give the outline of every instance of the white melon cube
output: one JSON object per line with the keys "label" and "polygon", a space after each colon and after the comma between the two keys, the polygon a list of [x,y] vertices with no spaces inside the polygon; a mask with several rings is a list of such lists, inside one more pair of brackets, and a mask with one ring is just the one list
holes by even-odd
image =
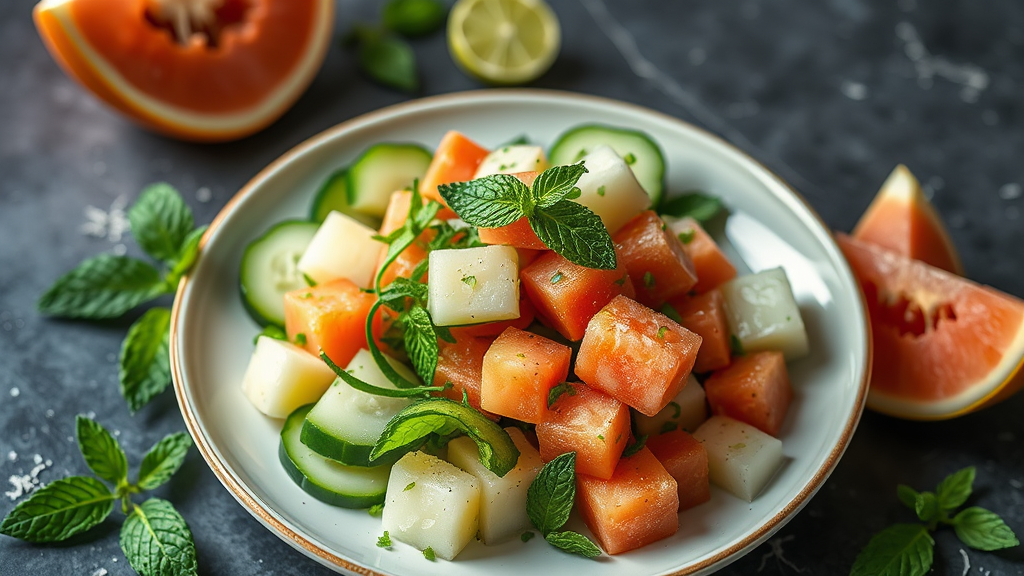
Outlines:
{"label": "white melon cube", "polygon": [[391,537],[421,550],[431,546],[437,557],[451,560],[474,538],[478,529],[481,490],[479,480],[455,466],[436,457],[422,452],[413,452],[405,455],[393,466],[388,484],[382,520],[384,530],[388,531]]}
{"label": "white melon cube", "polygon": [[704,447],[708,455],[710,482],[743,499],[751,501],[761,492],[782,465],[783,461],[782,442],[752,426],[724,416],[713,416],[700,426],[693,435]]}
{"label": "white melon cube", "polygon": [[[323,431],[336,438],[343,438],[349,443],[361,445],[374,445],[386,425],[395,414],[413,402],[409,398],[392,398],[371,394],[357,390],[339,379],[322,396],[307,416],[308,420],[315,422]],[[392,389],[397,388],[379,368],[368,350],[362,349],[355,355],[346,368],[347,372],[359,379],[378,387]],[[419,379],[408,367],[390,357],[385,356],[391,366],[402,376],[411,382],[419,384]]]}
{"label": "white melon cube", "polygon": [[428,309],[435,324],[441,326],[463,325],[519,318],[519,290],[518,255],[514,247],[500,245],[462,249],[436,250],[429,253],[429,280]]}
{"label": "white melon cube", "polygon": [[634,420],[638,434],[651,436],[678,429],[693,432],[708,418],[705,392],[695,377],[691,374],[684,386],[673,400],[663,409],[651,418],[639,412],[634,412]]}
{"label": "white melon cube", "polygon": [[651,203],[650,197],[640,185],[628,164],[609,146],[603,144],[589,152],[582,160],[588,171],[576,182],[582,193],[576,201],[587,207],[599,216],[612,235],[633,217],[649,208]]}
{"label": "white melon cube", "polygon": [[732,333],[739,339],[744,351],[778,350],[783,352],[787,361],[806,356],[809,350],[805,327],[785,271],[781,268],[774,268],[750,275],[738,277],[721,286],[728,319]]}
{"label": "white melon cube", "polygon": [[297,269],[319,284],[342,278],[346,278],[361,287],[369,287],[382,249],[384,244],[372,238],[378,232],[355,219],[336,211],[332,211],[319,228],[297,264]]}
{"label": "white melon cube", "polygon": [[453,439],[448,444],[448,461],[476,477],[482,489],[480,507],[479,532],[480,539],[486,544],[493,544],[520,535],[532,526],[526,511],[527,490],[544,464],[537,449],[532,446],[519,428],[510,427],[505,429],[521,453],[516,467],[500,478],[484,466],[479,459],[479,451],[475,442],[466,436]]}
{"label": "white melon cube", "polygon": [[298,407],[317,401],[335,378],[334,372],[320,359],[294,344],[265,336],[259,336],[242,382],[243,393],[256,408],[268,416],[275,418],[285,418]]}
{"label": "white melon cube", "polygon": [[542,148],[538,146],[522,145],[512,145],[497,149],[483,159],[473,179],[495,174],[510,174],[524,172],[540,172],[548,168],[548,163]]}

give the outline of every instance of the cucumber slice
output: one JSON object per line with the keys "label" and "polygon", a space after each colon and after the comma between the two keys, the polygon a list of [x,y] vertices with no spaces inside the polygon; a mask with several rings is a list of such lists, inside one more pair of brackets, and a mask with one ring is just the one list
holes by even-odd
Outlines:
{"label": "cucumber slice", "polygon": [[[301,432],[301,441],[314,452],[349,466],[369,466],[369,453],[392,416],[413,402],[405,398],[388,398],[359,391],[337,379],[320,399],[307,417]],[[365,382],[385,388],[395,388],[379,368],[368,350],[363,349],[358,352],[346,368],[349,373]],[[418,378],[405,366],[396,360],[388,358],[389,362],[401,376],[413,382],[418,382]]]}
{"label": "cucumber slice", "polygon": [[282,429],[279,456],[282,465],[290,477],[308,494],[328,504],[348,508],[366,508],[384,501],[391,469],[390,465],[365,468],[345,466],[315,453],[300,442],[300,435],[303,423],[313,404],[297,408],[287,419]]}
{"label": "cucumber slice", "polygon": [[651,205],[657,207],[662,197],[664,188],[665,161],[659,145],[648,135],[639,131],[596,124],[576,126],[562,134],[551,148],[549,155],[549,161],[552,166],[570,164],[577,162],[597,146],[604,144],[613,148],[617,154],[627,160],[638,181],[651,198]]}
{"label": "cucumber slice", "polygon": [[376,229],[380,227],[381,219],[373,216],[361,213],[353,209],[349,203],[347,177],[348,172],[347,168],[343,168],[333,173],[324,183],[317,193],[313,201],[310,214],[310,219],[315,222],[322,223],[331,211],[337,211],[350,216],[372,228]]}
{"label": "cucumber slice", "polygon": [[256,322],[264,326],[273,325],[284,328],[284,307],[283,296],[286,292],[308,286],[306,280],[296,266],[319,227],[314,222],[291,220],[276,224],[261,236],[248,245],[242,257],[239,281],[243,304]]}
{"label": "cucumber slice", "polygon": [[394,144],[384,143],[371,146],[350,166],[347,176],[348,200],[351,209],[367,215],[383,218],[393,192],[402,190],[412,185],[415,180],[423,178],[432,159],[432,154],[422,146],[414,144]]}

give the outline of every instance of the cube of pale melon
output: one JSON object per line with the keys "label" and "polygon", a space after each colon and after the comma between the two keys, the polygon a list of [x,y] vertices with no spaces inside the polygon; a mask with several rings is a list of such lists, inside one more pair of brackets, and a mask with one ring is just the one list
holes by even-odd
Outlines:
{"label": "cube of pale melon", "polygon": [[[394,415],[413,401],[406,398],[393,398],[371,394],[357,390],[339,379],[322,396],[307,416],[307,420],[314,422],[321,431],[335,438],[342,438],[350,444],[370,446],[375,444],[384,428]],[[397,388],[383,373],[368,350],[360,349],[347,366],[346,371],[361,380],[375,386],[392,389]],[[401,376],[414,383],[419,383],[419,379],[406,366],[390,357],[385,356],[390,364]]]}
{"label": "cube of pale melon", "polygon": [[705,392],[695,377],[691,374],[683,388],[669,404],[652,418],[637,412],[634,417],[637,434],[652,436],[678,429],[693,432],[708,418]]}
{"label": "cube of pale melon", "polygon": [[263,413],[274,418],[284,418],[300,406],[317,401],[335,378],[334,372],[322,361],[294,344],[262,335],[258,339],[242,382],[243,392],[252,404]]}
{"label": "cube of pale melon", "polygon": [[482,161],[475,174],[473,179],[495,174],[510,174],[524,172],[542,172],[549,166],[542,147],[537,146],[521,145],[513,145],[500,148],[492,152]]}
{"label": "cube of pale melon", "polygon": [[783,268],[775,268],[750,275],[738,277],[722,285],[720,289],[724,297],[731,331],[739,340],[745,351],[779,350],[783,352],[788,362],[806,355],[809,349],[806,331],[787,276]]}
{"label": "cube of pale melon", "polygon": [[342,278],[346,278],[361,287],[369,287],[382,249],[385,244],[373,239],[377,231],[346,215],[335,211],[330,213],[318,229],[309,245],[297,264],[297,269],[319,284]]}
{"label": "cube of pale melon", "polygon": [[430,252],[428,273],[429,279],[428,309],[435,324],[442,326],[473,324],[519,318],[519,290],[518,257],[516,250],[512,246],[494,245],[464,249],[438,250]]}
{"label": "cube of pale melon", "polygon": [[511,427],[505,429],[521,453],[516,467],[500,478],[481,464],[476,443],[467,437],[458,437],[448,443],[448,461],[476,477],[482,488],[480,506],[479,535],[484,544],[494,544],[518,535],[531,527],[526,505],[528,488],[544,464],[537,449],[532,446],[519,428]]}
{"label": "cube of pale melon", "polygon": [[382,520],[383,528],[395,539],[420,549],[432,548],[437,557],[451,560],[473,539],[478,529],[481,491],[479,479],[434,456],[421,452],[413,452],[405,455],[393,466],[388,484]]}
{"label": "cube of pale melon", "polygon": [[713,416],[698,428],[693,436],[702,443],[708,455],[710,482],[747,501],[752,501],[765,487],[783,463],[782,442],[752,426],[724,416]]}
{"label": "cube of pale melon", "polygon": [[582,160],[588,171],[576,182],[582,193],[576,201],[589,208],[600,217],[611,234],[615,233],[628,221],[651,205],[651,199],[638,182],[629,166],[610,146],[602,145],[589,152]]}

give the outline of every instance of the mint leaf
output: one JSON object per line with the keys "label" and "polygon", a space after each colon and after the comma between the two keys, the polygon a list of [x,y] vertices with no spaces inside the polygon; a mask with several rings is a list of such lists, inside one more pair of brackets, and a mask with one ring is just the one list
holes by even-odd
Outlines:
{"label": "mint leaf", "polygon": [[964,504],[970,496],[972,492],[976,473],[976,469],[972,466],[958,471],[948,476],[940,482],[936,490],[936,494],[939,508],[947,512],[955,509]]}
{"label": "mint leaf", "polygon": [[543,209],[538,208],[529,219],[531,227],[541,241],[550,248],[573,263],[590,268],[614,270],[617,266],[616,258],[613,242],[601,219],[586,207],[573,201],[563,200]]}
{"label": "mint leaf", "polygon": [[933,550],[934,542],[925,526],[913,524],[896,524],[875,535],[858,556],[850,572],[850,576],[922,576],[927,573],[933,563]]}
{"label": "mint leaf", "polygon": [[623,451],[621,457],[629,457],[634,455],[638,452],[645,447],[646,442],[649,436],[645,434],[635,439],[633,443],[627,446]]}
{"label": "mint leaf", "polygon": [[[402,398],[424,397],[430,393],[442,390],[442,386],[422,386],[396,389],[379,387],[358,379],[332,361],[322,350],[319,356],[343,381],[357,390],[370,394],[387,397]],[[377,362],[379,368],[381,363],[388,363],[377,349],[377,353],[383,359]],[[393,372],[394,368],[387,364]]]}
{"label": "mint leaf", "polygon": [[578,198],[579,189],[575,186],[581,176],[589,171],[581,164],[555,166],[542,172],[533,183],[531,192],[534,204],[539,208],[549,207],[564,199],[575,190]]}
{"label": "mint leaf", "polygon": [[427,300],[428,289],[427,285],[413,280],[402,277],[396,277],[389,285],[382,290],[379,297],[385,306],[397,312],[401,312],[405,310],[405,302],[406,298],[411,298],[423,304]]}
{"label": "mint leaf", "polygon": [[978,507],[969,507],[956,515],[953,519],[954,529],[959,539],[966,545],[978,550],[991,551],[1017,546],[1019,542],[1015,534],[998,515],[988,510]]}
{"label": "mint leaf", "polygon": [[575,396],[578,393],[573,385],[567,382],[561,382],[550,389],[547,402],[548,408],[552,407],[557,400],[564,394],[567,394],[571,396]]}
{"label": "mint leaf", "polygon": [[76,418],[76,432],[79,449],[89,468],[99,477],[115,485],[119,485],[127,481],[127,462],[125,454],[114,437],[99,424],[93,420],[79,414]]}
{"label": "mint leaf", "polygon": [[670,303],[665,303],[661,309],[661,313],[663,314],[677,323],[682,324],[682,319],[680,315],[676,309]]}
{"label": "mint leaf", "polygon": [[193,442],[187,433],[180,432],[168,435],[162,439],[150,449],[144,457],[139,472],[139,476],[136,485],[143,490],[152,490],[168,481],[179,469]]}
{"label": "mint leaf", "polygon": [[193,232],[194,220],[192,212],[174,187],[166,183],[157,183],[146,187],[128,213],[132,234],[141,248],[148,254],[154,258],[170,264],[177,261],[186,239]]}
{"label": "mint leaf", "polygon": [[925,522],[930,522],[937,519],[939,515],[939,511],[938,502],[934,493],[930,492],[924,492],[918,494],[915,499],[914,509],[919,519]]}
{"label": "mint leaf", "polygon": [[405,41],[391,35],[378,32],[362,34],[358,52],[359,67],[374,80],[386,86],[398,89],[405,92],[415,92],[419,86],[415,57],[412,49]]}
{"label": "mint leaf", "polygon": [[665,200],[659,210],[660,214],[682,218],[689,216],[702,223],[709,221],[725,208],[719,198],[695,192]]}
{"label": "mint leaf", "polygon": [[436,0],[390,0],[385,6],[383,12],[383,22],[385,27],[405,36],[414,37],[430,34],[440,28],[444,23],[447,12],[445,6]]}
{"label": "mint leaf", "polygon": [[151,308],[131,326],[121,348],[119,363],[119,379],[121,392],[128,404],[129,409],[133,414],[158,394],[164,391],[171,381],[169,359],[169,338],[170,310],[166,308]]}
{"label": "mint leaf", "polygon": [[112,512],[115,495],[101,482],[91,477],[73,476],[52,482],[39,489],[27,499],[19,503],[0,523],[0,534],[38,543],[61,541],[87,530],[103,521]]}
{"label": "mint leaf", "polygon": [[199,252],[199,244],[208,227],[204,225],[192,231],[185,239],[176,257],[174,265],[168,275],[168,284],[176,285],[179,279],[189,272],[197,259]]}
{"label": "mint leaf", "polygon": [[123,524],[120,535],[120,546],[133,569],[141,576],[180,576],[195,575],[197,571],[196,553],[192,535],[185,521],[169,502],[152,497],[141,505],[136,505]]}
{"label": "mint leaf", "polygon": [[545,539],[555,547],[567,552],[588,558],[595,558],[602,555],[601,549],[588,538],[583,535],[573,531],[565,531],[563,532],[552,532],[546,535]]}
{"label": "mint leaf", "polygon": [[527,490],[527,513],[531,521],[545,536],[562,527],[568,519],[574,502],[576,486],[575,461],[576,457],[575,451],[558,456],[543,466]]}
{"label": "mint leaf", "polygon": [[284,341],[288,341],[288,337],[284,330],[277,326],[273,325],[268,325],[263,328],[261,332],[256,335],[253,340],[254,346],[261,336],[265,336],[271,338]]}
{"label": "mint leaf", "polygon": [[466,182],[460,182],[438,185],[438,191],[449,207],[463,220],[472,226],[495,228],[510,225],[525,215],[532,211],[532,200],[529,189],[516,177],[505,174],[496,174]]}
{"label": "mint leaf", "polygon": [[145,262],[127,257],[104,254],[83,261],[80,265],[57,280],[38,301],[38,308],[43,314],[68,318],[101,319],[118,317],[141,304],[170,291],[157,269]]}
{"label": "mint leaf", "polygon": [[919,494],[917,491],[905,485],[897,485],[897,495],[899,500],[907,507],[916,511],[916,501]]}
{"label": "mint leaf", "polygon": [[447,438],[458,432],[464,433],[476,443],[481,463],[500,478],[516,467],[520,453],[506,431],[473,408],[442,398],[431,398],[410,405],[398,412],[385,427],[370,454],[371,463],[417,449],[425,444],[430,438]]}
{"label": "mint leaf", "polygon": [[436,334],[428,311],[418,304],[411,307],[409,311],[401,316],[404,329],[404,342],[406,351],[416,373],[424,383],[432,383],[437,366],[439,349]]}

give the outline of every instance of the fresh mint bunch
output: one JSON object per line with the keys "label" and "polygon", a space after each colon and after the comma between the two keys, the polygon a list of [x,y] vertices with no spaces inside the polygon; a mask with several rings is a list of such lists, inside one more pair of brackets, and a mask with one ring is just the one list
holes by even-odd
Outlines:
{"label": "fresh mint bunch", "polygon": [[558,531],[568,520],[574,502],[576,489],[575,452],[570,452],[559,456],[544,465],[528,489],[527,498],[527,513],[531,521],[550,544],[564,551],[589,558],[595,558],[601,555],[601,549],[584,535],[571,531]]}
{"label": "fresh mint bunch", "polygon": [[[150,256],[161,263],[161,268],[143,260],[106,254],[89,259],[57,280],[38,301],[40,312],[52,316],[95,320],[119,317],[138,306],[175,291],[180,280],[193,266],[198,256],[200,240],[207,226],[196,227],[192,213],[178,192],[170,184],[158,183],[146,188],[128,214],[132,232],[139,246]],[[166,308],[152,308],[130,327],[121,349],[119,364],[119,380],[121,392],[132,412],[136,412],[170,384],[169,347],[170,310]]]}
{"label": "fresh mint bunch", "polygon": [[932,567],[934,542],[931,533],[942,525],[952,526],[959,539],[966,545],[977,550],[989,551],[1018,546],[1019,542],[1014,533],[997,514],[980,507],[969,507],[953,514],[971,495],[976,472],[975,467],[968,467],[946,477],[933,492],[918,492],[904,484],[897,487],[897,497],[904,505],[913,510],[922,524],[896,524],[875,535],[857,557],[851,571],[851,576],[924,576]]}
{"label": "fresh mint bunch", "polygon": [[120,533],[120,545],[132,568],[142,576],[194,576],[197,572],[196,551],[191,533],[184,520],[169,502],[156,498],[151,498],[137,505],[131,495],[154,489],[167,482],[180,467],[192,443],[187,433],[170,434],[152,447],[143,459],[136,482],[129,482],[127,460],[117,440],[97,422],[80,415],[76,421],[78,445],[87,465],[93,473],[113,486],[113,490],[101,481],[87,476],[70,476],[49,483],[18,504],[0,523],[0,534],[36,543],[60,542],[102,523],[112,512],[117,501],[126,517]]}
{"label": "fresh mint bunch", "polygon": [[572,200],[579,197],[581,193],[576,184],[581,176],[587,171],[583,164],[551,167],[539,175],[530,188],[513,175],[497,174],[465,182],[439,185],[438,190],[450,208],[469,224],[479,227],[494,228],[510,225],[525,216],[536,235],[545,245],[575,264],[595,269],[615,269],[617,265],[613,242],[601,219],[586,207]]}
{"label": "fresh mint bunch", "polygon": [[362,71],[379,83],[406,92],[414,92],[420,88],[415,55],[412,48],[402,37],[420,37],[434,32],[443,26],[447,13],[446,7],[437,0],[389,0],[383,7],[381,24],[373,26],[358,24],[345,36],[344,43],[356,50],[359,65]]}

